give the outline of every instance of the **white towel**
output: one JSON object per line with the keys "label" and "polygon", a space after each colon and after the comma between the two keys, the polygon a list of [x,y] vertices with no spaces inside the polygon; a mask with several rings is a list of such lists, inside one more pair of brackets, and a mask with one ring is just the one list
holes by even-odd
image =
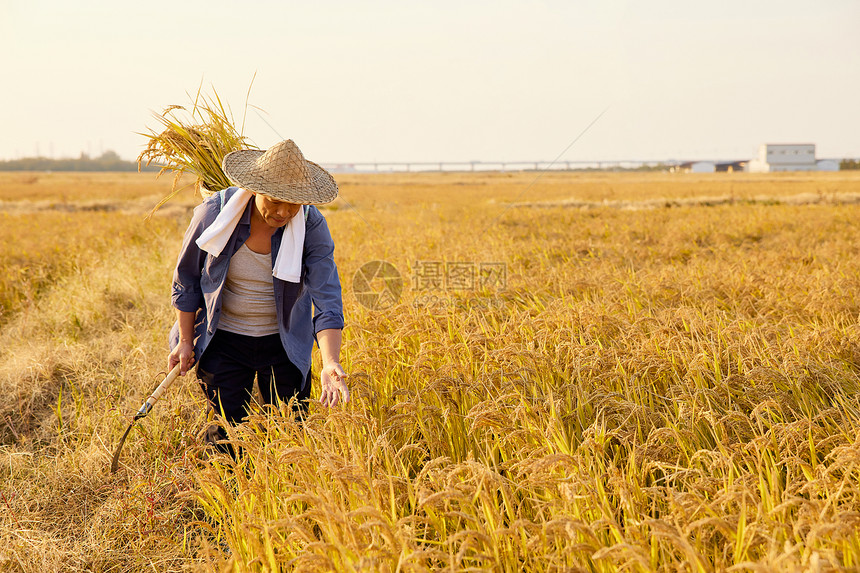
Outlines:
{"label": "white towel", "polygon": [[[221,254],[240,219],[249,201],[254,195],[241,187],[227,202],[222,208],[213,223],[202,232],[196,243],[202,250],[216,257]],[[287,282],[300,283],[302,255],[305,233],[305,227],[304,206],[298,212],[287,224],[285,228],[273,270],[273,276]]]}
{"label": "white towel", "polygon": [[300,283],[303,248],[306,230],[305,207],[301,206],[298,211],[290,220],[285,227],[272,275],[287,282]]}

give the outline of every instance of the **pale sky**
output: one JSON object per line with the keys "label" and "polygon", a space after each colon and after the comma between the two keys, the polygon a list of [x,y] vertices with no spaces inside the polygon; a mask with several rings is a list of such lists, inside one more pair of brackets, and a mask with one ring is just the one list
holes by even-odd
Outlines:
{"label": "pale sky", "polygon": [[0,160],[40,154],[59,158],[111,150],[133,160],[146,142],[138,133],[155,124],[150,114],[172,104],[185,104],[202,80],[206,91],[214,87],[241,123],[246,93],[256,71],[249,102],[267,114],[249,110],[244,132],[263,149],[286,137],[294,139],[310,160],[324,163],[382,161],[554,160],[604,109],[605,113],[560,160],[747,159],[761,143],[816,143],[818,158],[860,157],[860,3],[856,0],[735,0],[707,2],[672,0],[321,1],[93,1],[0,0],[0,47],[4,84],[0,92]]}

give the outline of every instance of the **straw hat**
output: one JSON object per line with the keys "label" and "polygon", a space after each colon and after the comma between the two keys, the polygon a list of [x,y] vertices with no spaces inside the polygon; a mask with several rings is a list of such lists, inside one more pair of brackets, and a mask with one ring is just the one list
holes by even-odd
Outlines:
{"label": "straw hat", "polygon": [[241,150],[228,153],[223,159],[222,168],[229,179],[235,184],[244,188],[279,200],[301,204],[324,204],[332,201],[337,197],[338,191],[337,185],[333,177],[319,165],[306,160],[296,144],[291,139],[279,143],[266,150]]}

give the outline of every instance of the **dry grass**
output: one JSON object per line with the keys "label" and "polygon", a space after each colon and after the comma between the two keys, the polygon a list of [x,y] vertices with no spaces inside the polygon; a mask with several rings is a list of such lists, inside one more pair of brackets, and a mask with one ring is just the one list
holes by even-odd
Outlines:
{"label": "dry grass", "polygon": [[851,171],[837,172],[805,172],[762,174],[736,173],[695,174],[645,173],[603,173],[549,172],[472,173],[466,172],[434,173],[393,173],[370,176],[359,174],[339,174],[337,179],[343,193],[351,202],[360,204],[364,199],[397,201],[406,205],[443,199],[483,206],[483,203],[534,202],[575,200],[588,202],[637,201],[664,199],[672,200],[709,197],[732,197],[739,201],[765,196],[782,197],[810,194],[828,198],[838,195],[860,193],[860,175]]}
{"label": "dry grass", "polygon": [[[67,275],[77,272],[84,272],[94,260],[110,260],[133,244],[148,244],[152,239],[153,233],[164,232],[164,220],[147,227],[139,225],[139,216],[124,214],[105,210],[74,212],[59,210],[44,210],[29,213],[0,212],[0,266],[3,270],[0,280],[0,324],[4,324],[13,313],[32,308],[46,290],[54,287]],[[73,319],[75,308],[69,308],[69,319]]]}
{"label": "dry grass", "polygon": [[[348,314],[344,361],[352,375],[353,401],[330,414],[315,405],[303,425],[276,412],[262,413],[235,433],[249,455],[239,464],[194,464],[201,399],[189,382],[170,395],[129,439],[118,476],[107,475],[111,447],[164,364],[169,275],[186,216],[147,223],[139,241],[106,242],[117,257],[81,256],[77,267],[10,318],[0,334],[0,383],[6,389],[0,463],[0,569],[31,571],[323,570],[421,571],[425,570],[578,571],[856,570],[860,565],[860,272],[856,234],[860,207],[853,205],[732,204],[648,209],[509,208],[508,202],[571,199],[602,202],[611,186],[615,200],[717,196],[744,181],[749,196],[857,193],[858,177],[842,173],[787,176],[545,175],[523,195],[534,174],[340,176],[342,199],[325,212],[336,240]],[[423,292],[412,285],[418,261],[501,262],[507,265],[506,288]],[[350,293],[352,275],[366,262],[380,258],[395,264],[407,283],[399,304],[384,311],[366,310]],[[16,428],[23,407],[30,422]]]}
{"label": "dry grass", "polygon": [[171,190],[171,182],[164,180],[155,182],[151,173],[132,174],[126,173],[82,173],[60,172],[45,173],[39,172],[4,172],[2,176],[2,186],[0,186],[0,208],[8,210],[18,202],[26,202],[32,205],[57,207],[109,202],[113,204],[144,199],[151,209],[152,200],[159,198]]}

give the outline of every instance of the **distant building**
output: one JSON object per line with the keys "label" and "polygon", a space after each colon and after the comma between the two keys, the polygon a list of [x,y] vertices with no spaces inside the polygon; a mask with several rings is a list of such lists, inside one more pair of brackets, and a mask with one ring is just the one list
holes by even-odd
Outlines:
{"label": "distant building", "polygon": [[327,164],[323,166],[328,172],[334,173],[353,173],[358,172],[354,164]]}
{"label": "distant building", "polygon": [[815,144],[764,144],[760,146],[758,156],[747,163],[747,171],[752,172],[808,171],[817,171],[818,167],[815,157]]}
{"label": "distant building", "polygon": [[730,162],[722,162],[716,163],[716,172],[741,172],[746,171],[747,165],[747,161],[732,161]]}
{"label": "distant building", "polygon": [[703,173],[712,173],[716,171],[715,163],[711,161],[696,161],[694,162],[683,162],[670,170],[674,172]]}
{"label": "distant building", "polygon": [[840,171],[840,165],[838,161],[834,160],[827,159],[817,160],[816,166],[818,171]]}

